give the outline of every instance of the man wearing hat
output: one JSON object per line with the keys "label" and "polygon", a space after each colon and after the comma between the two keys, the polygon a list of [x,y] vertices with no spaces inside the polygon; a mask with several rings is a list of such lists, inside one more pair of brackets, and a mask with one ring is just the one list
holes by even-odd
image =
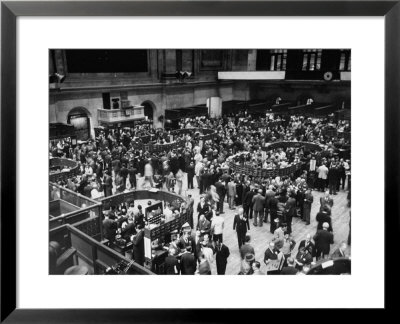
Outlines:
{"label": "man wearing hat", "polygon": [[250,253],[247,253],[242,260],[241,264],[240,273],[240,274],[247,275],[251,275],[253,274],[253,270],[252,266],[253,262],[254,264],[255,258],[254,254]]}
{"label": "man wearing hat", "polygon": [[250,244],[250,236],[248,235],[245,236],[245,241],[243,245],[241,246],[240,251],[241,259],[245,259],[243,258],[247,255],[245,254],[251,254],[255,255],[255,251],[253,247]]}
{"label": "man wearing hat", "polygon": [[330,251],[330,244],[334,243],[333,239],[334,237],[332,233],[328,231],[329,227],[329,225],[326,221],[322,226],[323,230],[318,230],[316,234],[314,235],[313,239],[315,243],[316,255],[317,260],[324,258],[328,256]]}

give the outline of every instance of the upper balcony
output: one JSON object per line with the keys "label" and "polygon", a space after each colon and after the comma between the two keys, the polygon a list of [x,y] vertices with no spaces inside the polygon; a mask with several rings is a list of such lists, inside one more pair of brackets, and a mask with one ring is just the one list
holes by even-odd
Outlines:
{"label": "upper balcony", "polygon": [[138,120],[145,119],[144,111],[144,107],[139,105],[134,105],[136,106],[131,106],[123,108],[115,109],[98,109],[98,123],[117,123]]}

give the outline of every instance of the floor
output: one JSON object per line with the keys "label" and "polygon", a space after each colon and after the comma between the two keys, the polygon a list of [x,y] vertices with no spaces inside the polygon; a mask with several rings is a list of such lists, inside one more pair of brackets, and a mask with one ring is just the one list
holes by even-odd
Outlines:
{"label": "floor", "polygon": [[[350,209],[347,205],[347,191],[341,191],[335,196],[333,196],[334,202],[332,210],[332,225],[334,232],[334,243],[331,247],[332,252],[336,249],[342,241],[347,241],[349,230],[349,213]],[[225,220],[223,237],[224,243],[230,250],[230,255],[227,266],[226,275],[236,275],[240,270],[240,255],[237,240],[236,231],[233,230],[233,220],[235,211],[229,209],[227,201],[224,202],[224,212],[223,216]],[[297,252],[297,247],[301,240],[305,239],[306,236],[309,232],[312,236],[316,233],[317,223],[315,219],[316,215],[319,210],[319,199],[324,193],[313,190],[314,201],[311,212],[311,224],[307,225],[297,217],[293,218],[292,231],[292,237],[297,243],[293,251],[294,256]],[[269,231],[270,224],[268,223],[261,227],[254,227],[250,219],[250,230],[248,234],[251,238],[250,244],[254,247],[256,253],[255,259],[261,263],[261,271],[265,270],[263,260],[265,251],[269,242],[273,236]],[[199,189],[187,189],[186,175],[184,179],[182,196],[185,196],[190,193],[195,200],[195,210],[199,201]],[[217,274],[215,262],[211,266],[212,274]],[[137,181],[138,189],[143,182],[143,178]],[[197,213],[195,212],[195,227],[197,220]],[[194,188],[198,187],[194,178]]]}

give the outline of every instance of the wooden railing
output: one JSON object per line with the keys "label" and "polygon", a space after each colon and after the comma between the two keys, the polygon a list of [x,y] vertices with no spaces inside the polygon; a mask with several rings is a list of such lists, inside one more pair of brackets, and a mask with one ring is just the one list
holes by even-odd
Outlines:
{"label": "wooden railing", "polygon": [[[106,269],[114,266],[120,262],[128,264],[132,261],[112,249],[92,238],[73,226],[67,224],[50,231],[50,241],[55,241],[59,243],[64,250],[73,247],[77,252],[77,258],[82,260],[90,269],[92,274],[104,274]],[[130,274],[152,275],[154,273],[134,262],[130,267]]]}
{"label": "wooden railing", "polygon": [[[151,199],[170,203],[172,207],[179,208],[181,203],[185,201],[183,197],[168,191],[160,190],[156,192],[152,192],[147,190],[134,190],[126,193],[122,193],[108,197],[102,198],[100,200],[102,203],[103,207],[109,208],[109,206],[116,206],[122,203],[130,202],[136,200],[146,200]],[[178,229],[186,222],[188,221],[188,217],[187,213],[181,213],[181,215],[173,220],[164,224],[160,224],[156,227],[151,229],[145,227],[145,237],[151,239],[151,241],[158,239],[163,241],[165,233],[168,233],[173,230]]]}
{"label": "wooden railing", "polygon": [[75,161],[70,159],[58,158],[50,158],[49,163],[49,168],[51,168],[58,167],[62,169],[62,168],[66,167],[70,170],[66,171],[61,171],[49,174],[49,181],[52,182],[57,182],[62,180],[65,181],[68,179],[78,175],[80,171],[78,163]]}

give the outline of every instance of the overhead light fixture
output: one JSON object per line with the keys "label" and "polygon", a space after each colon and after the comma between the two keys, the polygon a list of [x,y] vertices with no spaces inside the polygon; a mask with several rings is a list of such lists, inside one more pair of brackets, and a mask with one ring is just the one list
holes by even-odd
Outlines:
{"label": "overhead light fixture", "polygon": [[189,78],[192,74],[192,72],[184,71],[179,70],[178,72],[177,70],[175,75],[177,79],[179,82],[183,82],[186,78]]}

